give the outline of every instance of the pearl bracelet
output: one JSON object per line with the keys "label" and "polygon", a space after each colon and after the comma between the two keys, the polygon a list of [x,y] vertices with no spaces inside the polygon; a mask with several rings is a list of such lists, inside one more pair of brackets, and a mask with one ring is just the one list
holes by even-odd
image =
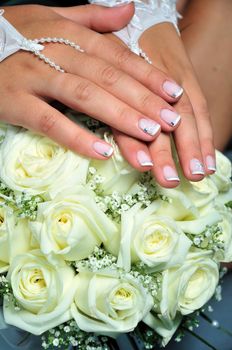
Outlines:
{"label": "pearl bracelet", "polygon": [[55,43],[64,44],[71,47],[76,50],[83,53],[84,51],[79,45],[67,39],[54,37],[54,38],[49,37],[31,40],[24,37],[3,17],[4,10],[0,10],[0,62],[2,61],[11,55],[21,50],[27,51],[32,53],[51,67],[60,72],[64,73],[66,71],[63,69],[49,58],[40,52],[43,51],[45,46],[41,44],[47,43]]}

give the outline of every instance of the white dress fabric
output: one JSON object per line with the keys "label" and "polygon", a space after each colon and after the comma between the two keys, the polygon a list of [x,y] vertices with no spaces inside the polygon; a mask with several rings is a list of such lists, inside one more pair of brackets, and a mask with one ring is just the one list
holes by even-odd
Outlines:
{"label": "white dress fabric", "polygon": [[[144,31],[152,26],[159,24],[159,23],[168,22],[173,24],[178,32],[179,33],[177,25],[178,18],[179,16],[176,10],[176,0],[134,0],[135,9],[135,13],[132,19],[128,25],[125,28],[113,33],[117,36],[135,53],[139,55],[141,52],[138,42],[140,37]],[[110,7],[119,6],[131,2],[127,0],[89,0],[90,3]]]}

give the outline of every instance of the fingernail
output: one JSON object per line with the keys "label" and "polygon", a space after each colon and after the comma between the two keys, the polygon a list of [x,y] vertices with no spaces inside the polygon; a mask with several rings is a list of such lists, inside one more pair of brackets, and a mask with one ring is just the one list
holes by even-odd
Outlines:
{"label": "fingernail", "polygon": [[190,162],[190,169],[192,174],[195,175],[204,175],[205,173],[203,164],[197,159],[192,159]]}
{"label": "fingernail", "polygon": [[160,124],[157,123],[151,120],[145,119],[140,119],[139,121],[139,125],[140,129],[142,129],[144,133],[148,134],[152,136],[153,136],[159,131],[161,127]]}
{"label": "fingernail", "polygon": [[170,166],[165,166],[163,169],[163,173],[166,180],[171,181],[180,181],[180,180],[177,173],[174,168],[173,168]]}
{"label": "fingernail", "polygon": [[206,161],[207,169],[212,171],[216,171],[216,162],[214,157],[209,155],[206,157]]}
{"label": "fingernail", "polygon": [[163,88],[166,93],[170,96],[174,98],[178,98],[179,97],[183,94],[183,88],[179,86],[179,85],[173,82],[169,81],[165,81],[163,85]]}
{"label": "fingernail", "polygon": [[141,166],[145,167],[149,166],[153,166],[154,165],[151,159],[147,153],[141,150],[137,152],[137,159]]}
{"label": "fingernail", "polygon": [[179,122],[181,118],[179,114],[177,113],[168,109],[162,109],[160,113],[161,119],[167,123],[169,125],[173,127],[175,127]]}
{"label": "fingernail", "polygon": [[113,148],[111,146],[101,142],[96,141],[93,145],[94,150],[99,154],[105,157],[110,157],[113,153]]}

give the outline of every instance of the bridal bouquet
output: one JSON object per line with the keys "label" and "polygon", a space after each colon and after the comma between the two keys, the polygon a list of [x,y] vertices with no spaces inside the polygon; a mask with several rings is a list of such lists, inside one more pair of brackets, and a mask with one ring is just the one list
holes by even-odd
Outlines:
{"label": "bridal bouquet", "polygon": [[140,337],[146,349],[152,349],[157,339],[164,345],[188,323],[192,327],[190,315],[203,307],[214,294],[220,293],[219,278],[220,263],[232,261],[232,203],[231,166],[230,161],[217,151],[217,173],[199,182],[188,182],[180,173],[181,183],[176,189],[164,189],[157,184],[149,173],[142,174],[131,168],[121,155],[109,130],[92,119],[83,116],[81,123],[113,145],[114,153],[110,160],[100,161],[86,159],[56,144],[47,138],[24,129],[1,124],[0,135],[0,293],[3,300],[3,311],[5,322],[33,334],[41,336],[43,349],[68,349],[70,345],[81,349],[111,349],[111,339],[128,332]]}

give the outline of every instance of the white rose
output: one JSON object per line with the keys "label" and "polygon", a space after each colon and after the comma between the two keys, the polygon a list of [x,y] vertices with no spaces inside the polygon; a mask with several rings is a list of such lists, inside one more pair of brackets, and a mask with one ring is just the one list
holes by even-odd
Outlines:
{"label": "white rose", "polygon": [[151,297],[137,280],[129,275],[124,277],[119,276],[116,271],[107,271],[97,272],[81,271],[77,277],[77,288],[75,296],[75,301],[71,306],[72,315],[76,321],[79,328],[87,332],[94,332],[113,336],[122,333],[132,331],[143,318],[151,309],[153,301]]}
{"label": "white rose", "polygon": [[160,306],[160,313],[163,315],[169,315],[171,319],[175,319],[177,312],[179,312],[183,315],[189,314],[200,308],[207,303],[214,293],[219,280],[219,269],[217,263],[211,259],[209,252],[201,252],[199,253],[191,253],[188,258],[182,266],[177,267],[166,270],[163,273],[162,294]]}
{"label": "white rose", "polygon": [[230,203],[231,206],[232,200],[232,185],[231,183],[229,190],[226,192],[220,192],[217,198],[216,199],[216,204],[223,205],[228,204],[226,203]]}
{"label": "white rose", "polygon": [[211,176],[211,177],[213,181],[216,185],[219,191],[220,192],[224,192],[228,191],[231,186],[231,173],[232,169],[231,165],[231,161],[219,151],[216,151],[216,156],[217,168],[216,173]]}
{"label": "white rose", "polygon": [[15,217],[11,210],[7,209],[3,207],[0,207],[0,274],[7,271],[12,260],[16,255],[29,251],[31,247],[31,234],[29,228],[27,219],[20,219]]}
{"label": "white rose", "polygon": [[101,186],[105,193],[108,194],[112,193],[116,191],[120,193],[127,193],[133,184],[139,179],[140,173],[130,166],[127,162],[122,156],[117,145],[114,140],[113,136],[106,132],[104,135],[104,140],[113,146],[114,152],[111,158],[106,161],[102,161],[92,160],[90,164],[92,167],[96,168],[98,174],[104,177],[104,181]]}
{"label": "white rose", "polygon": [[159,202],[151,204],[147,209],[141,209],[139,205],[136,206],[122,214],[122,227],[120,247],[119,258],[119,265],[128,271],[131,267],[131,263],[135,263],[141,261],[154,271],[166,268],[174,265],[183,263],[191,245],[191,241],[186,237],[181,229],[176,225],[175,221],[168,217],[156,215],[156,211],[159,206]]}
{"label": "white rose", "polygon": [[184,193],[195,206],[197,208],[200,210],[207,210],[207,207],[211,207],[213,202],[217,198],[218,194],[218,191],[216,186],[209,176],[207,177],[206,177],[202,180],[197,182],[183,181],[181,184],[181,189]]}
{"label": "white rose", "polygon": [[168,216],[175,220],[185,220],[186,218],[191,219],[189,218],[195,219],[199,214],[197,209],[190,199],[183,193],[179,185],[176,189],[170,189],[162,188],[158,185],[159,191],[159,192],[165,196],[167,196],[169,200],[167,201],[162,201],[161,206],[158,208],[157,213],[159,215],[163,215]]}
{"label": "white rose", "polygon": [[176,222],[179,227],[186,233],[197,235],[203,232],[207,227],[207,226],[211,226],[216,224],[220,222],[222,218],[218,210],[212,209],[211,211],[204,215],[195,219],[196,220],[190,220],[180,221]]}
{"label": "white rose", "polygon": [[74,187],[81,183],[85,183],[88,165],[89,161],[62,147],[45,137],[36,134],[30,131],[27,131],[13,127],[9,127],[5,139],[2,144],[0,150],[0,176],[7,186],[14,190],[22,191],[26,191],[32,194],[48,193],[52,196],[68,187]]}
{"label": "white rose", "polygon": [[66,260],[78,260],[83,259],[93,252],[95,246],[99,246],[101,243],[111,239],[118,229],[114,224],[98,207],[88,190],[83,187],[78,187],[75,194],[59,195],[49,202],[39,203],[37,217],[36,221],[31,222],[31,230],[40,245],[40,248],[43,253],[52,257],[58,255],[62,257]]}
{"label": "white rose", "polygon": [[150,312],[142,321],[146,324],[162,337],[162,341],[161,343],[164,348],[169,342],[180,325],[183,318],[181,314],[177,314],[175,318],[173,319],[170,318],[169,315],[156,314],[155,312]]}
{"label": "white rose", "polygon": [[41,255],[40,251],[35,250],[23,255],[16,256],[12,262],[7,276],[12,286],[14,296],[20,306],[20,310],[15,310],[14,304],[6,298],[4,300],[4,316],[6,323],[10,324],[36,335],[39,335],[48,330],[71,319],[70,308],[75,292],[75,281],[73,269],[66,264],[54,266],[47,261],[45,257]]}

